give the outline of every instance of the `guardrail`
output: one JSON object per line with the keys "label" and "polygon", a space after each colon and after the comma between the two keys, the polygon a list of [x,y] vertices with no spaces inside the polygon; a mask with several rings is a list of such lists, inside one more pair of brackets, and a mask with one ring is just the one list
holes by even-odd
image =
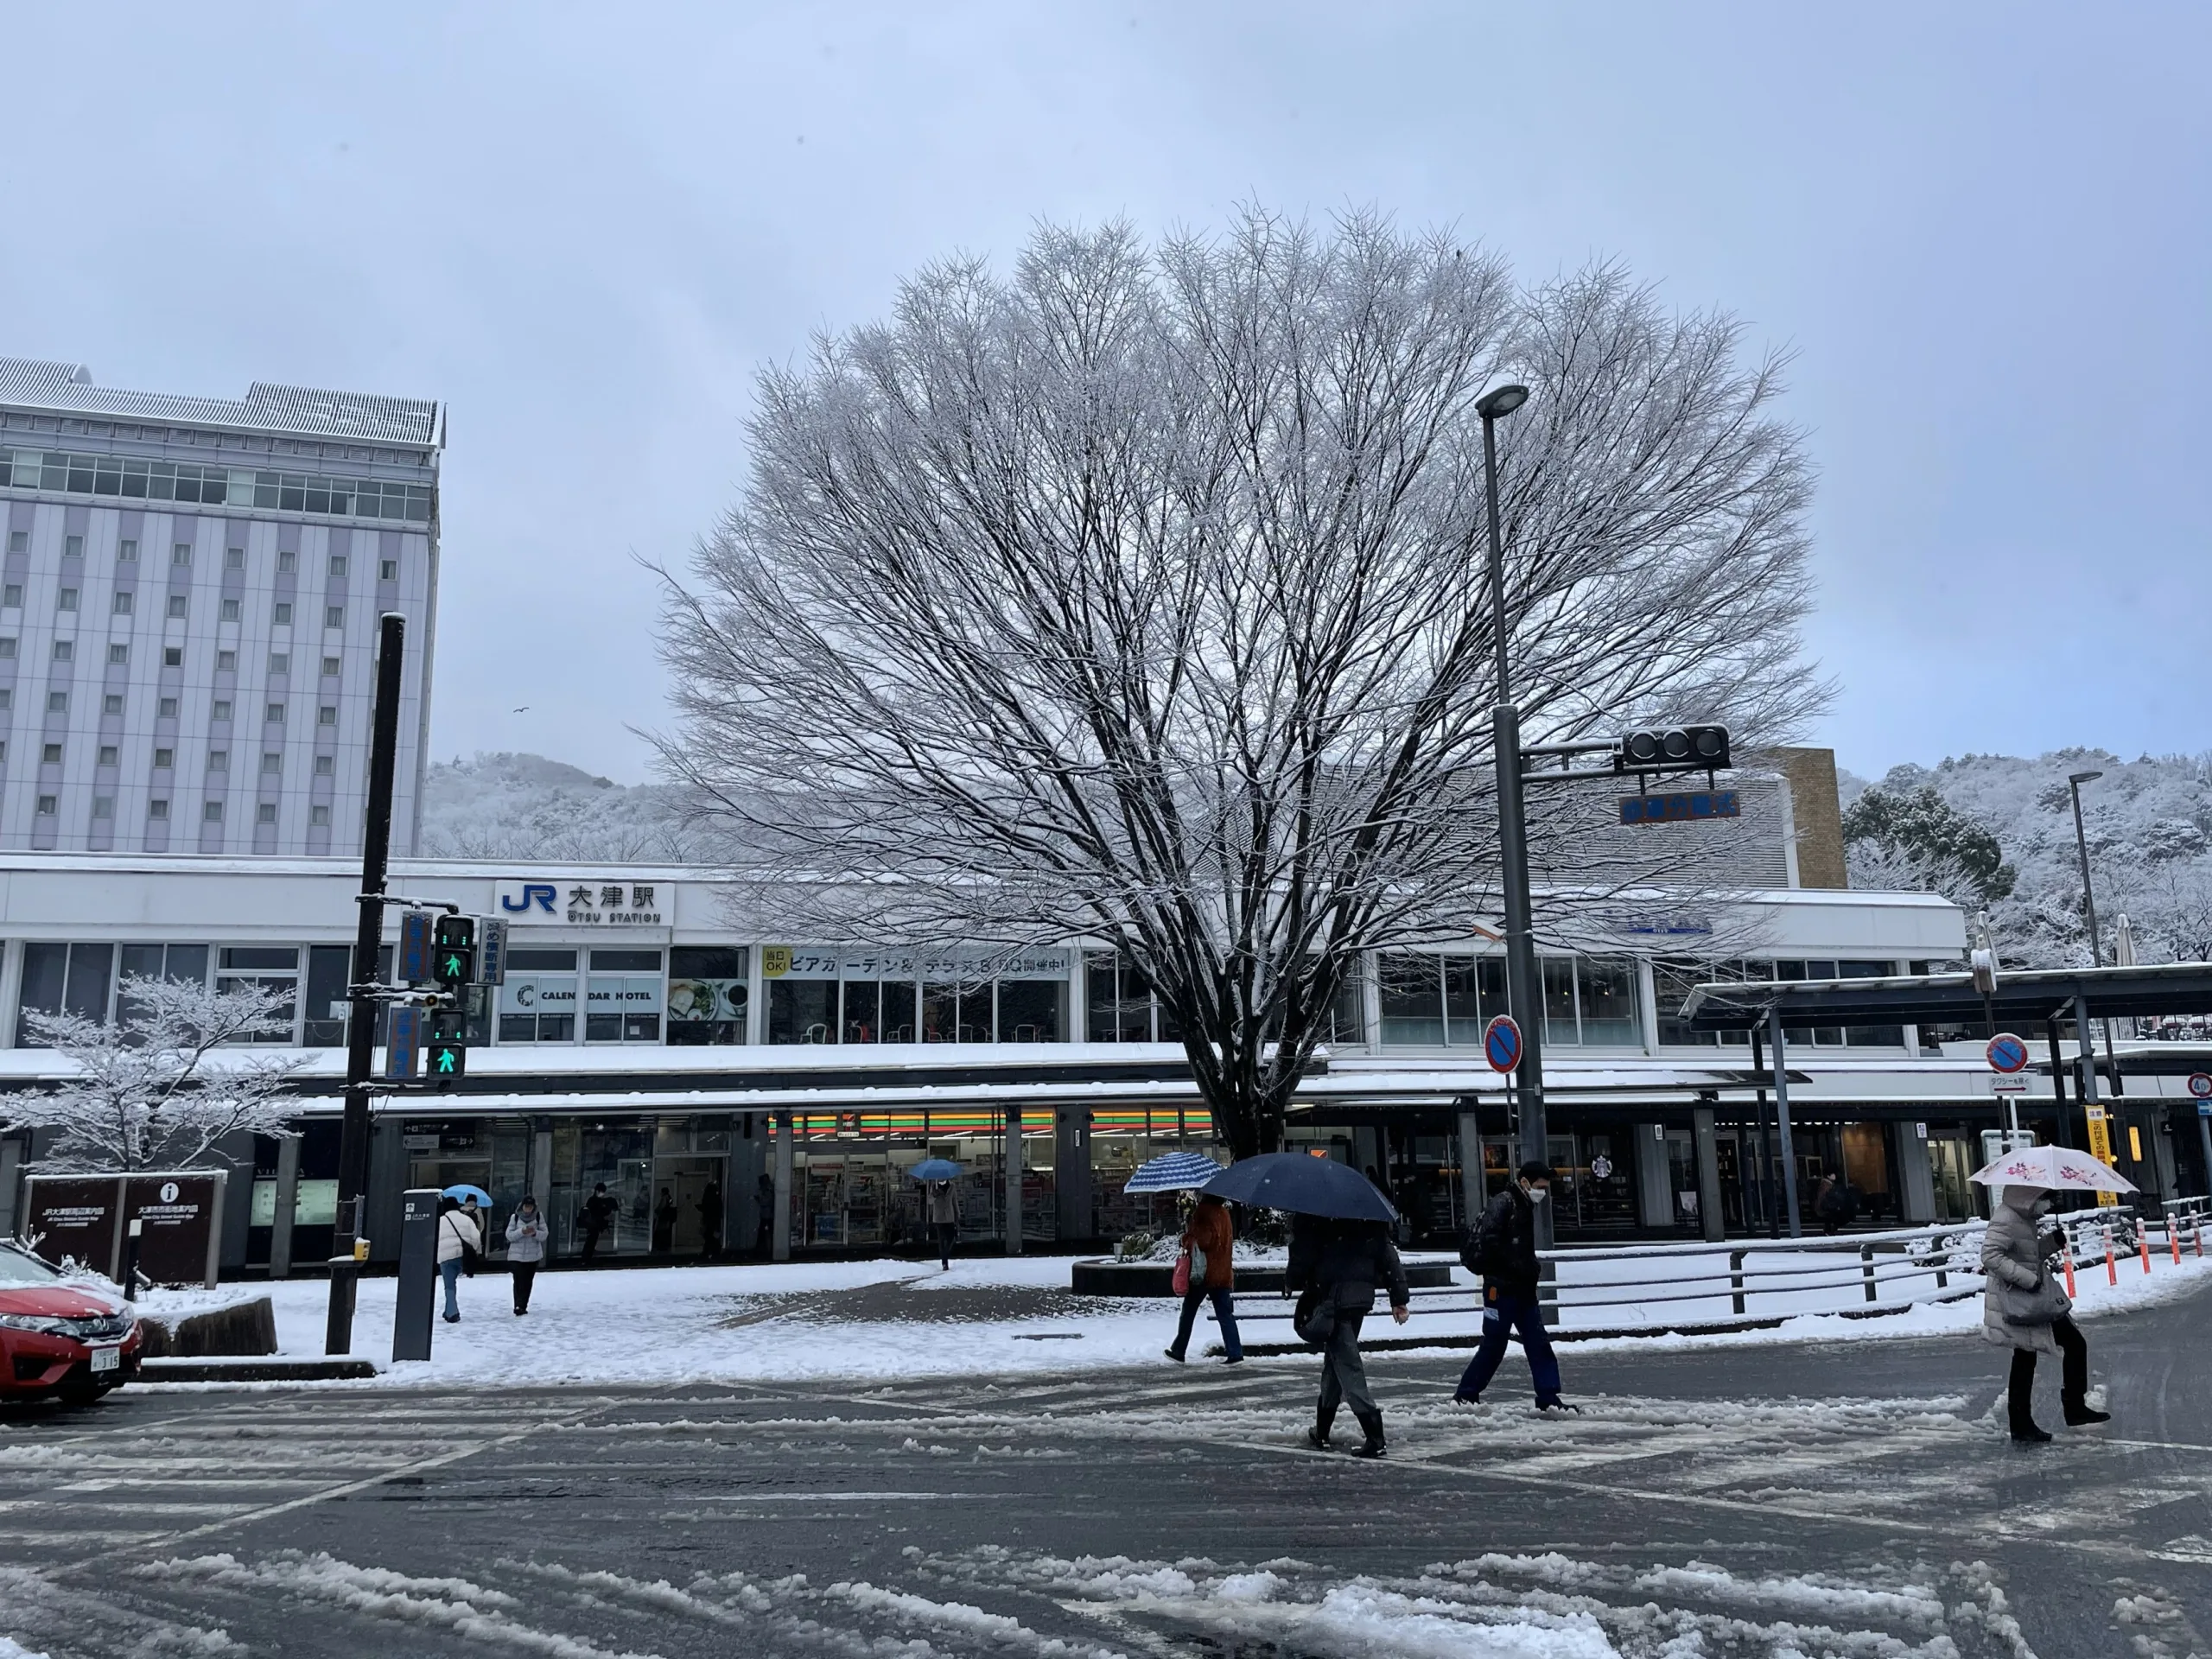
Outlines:
{"label": "guardrail", "polygon": [[[1548,1325],[1564,1336],[1748,1328],[1810,1313],[1869,1317],[1981,1294],[1980,1239],[1988,1224],[1977,1221],[1827,1237],[1560,1249],[1539,1253],[1547,1274],[1542,1292]],[[2171,1200],[2158,1218],[2114,1208],[2075,1211],[2057,1218],[2068,1262],[2076,1274],[2102,1265],[2115,1283],[2123,1268],[2149,1273],[2152,1256],[2203,1255],[2208,1200]],[[1479,1285],[1459,1268],[1459,1283],[1412,1292],[1411,1312],[1425,1327],[1395,1345],[1474,1341],[1482,1313]],[[1239,1325],[1288,1326],[1294,1306],[1286,1296],[1261,1291],[1236,1296]],[[1373,1325],[1375,1333],[1390,1345],[1387,1327]],[[1457,1329],[1427,1329],[1429,1321]]]}

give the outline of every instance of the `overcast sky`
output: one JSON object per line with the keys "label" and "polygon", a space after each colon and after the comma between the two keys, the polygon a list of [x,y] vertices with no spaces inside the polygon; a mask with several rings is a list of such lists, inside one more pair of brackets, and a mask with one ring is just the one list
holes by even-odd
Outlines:
{"label": "overcast sky", "polygon": [[2212,8],[2050,6],[1811,6],[1194,5],[371,5],[23,7],[8,17],[0,353],[85,361],[102,385],[235,397],[255,378],[443,398],[450,408],[433,741],[440,758],[483,748],[532,749],[631,781],[646,775],[631,726],[664,721],[652,589],[633,557],[680,560],[742,478],[741,422],[753,368],[886,308],[899,274],[950,250],[1009,256],[1037,218],[1215,224],[1240,200],[1320,215],[1354,202],[1485,238],[1529,275],[1616,255],[1681,307],[1726,306],[1796,357],[1788,410],[1807,427],[1822,478],[1814,519],[1822,594],[1812,645],[1842,690],[1821,736],[1858,772],[1961,753],[2098,744],[2126,753],[2207,749],[2212,243]]}

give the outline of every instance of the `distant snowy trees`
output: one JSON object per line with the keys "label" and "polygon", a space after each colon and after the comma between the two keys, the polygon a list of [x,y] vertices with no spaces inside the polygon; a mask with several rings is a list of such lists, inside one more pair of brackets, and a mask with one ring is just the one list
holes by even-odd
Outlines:
{"label": "distant snowy trees", "polygon": [[1933,787],[1895,791],[1877,786],[1866,789],[1843,814],[1842,829],[1853,885],[1864,887],[1937,892],[1971,910],[1985,906],[2011,893],[2017,879],[1993,834],[1952,807]]}
{"label": "distant snowy trees", "polygon": [[98,1172],[196,1167],[206,1162],[215,1142],[235,1131],[280,1134],[296,1109],[283,1091],[304,1058],[294,1054],[225,1052],[230,1045],[288,1040],[291,993],[247,984],[229,989],[130,975],[120,982],[118,1020],[111,1024],[73,1013],[23,1012],[29,1036],[73,1062],[75,1075],[51,1089],[10,1094],[0,1106],[9,1128],[49,1128],[60,1131],[41,1167]]}
{"label": "distant snowy trees", "polygon": [[510,861],[631,861],[669,864],[713,861],[727,854],[725,830],[702,817],[690,791],[667,785],[621,785],[563,763],[526,753],[490,753],[427,767],[417,853],[427,857]]}
{"label": "distant snowy trees", "polygon": [[[658,743],[668,769],[743,828],[751,863],[781,878],[755,895],[810,938],[1024,940],[1088,935],[1119,944],[1178,1024],[1200,1089],[1239,1154],[1274,1142],[1294,1084],[1331,1030],[1331,1007],[1368,950],[1450,938],[1497,911],[1490,743],[1496,650],[1483,578],[1480,393],[1510,377],[1534,395],[1500,429],[1514,686],[1529,740],[1610,732],[1637,720],[1721,718],[1749,741],[1786,735],[1824,696],[1800,656],[1809,480],[1795,431],[1777,418],[1778,364],[1745,357],[1732,318],[1670,315],[1611,266],[1525,288],[1483,248],[1355,215],[1327,232],[1249,212],[1218,238],[1041,228],[1006,277],[970,259],[928,267],[904,285],[891,319],[819,340],[810,363],[761,376],[747,491],[671,594],[664,647],[678,722]],[[1636,874],[1592,863],[1581,873],[1599,887]],[[1582,809],[1554,795],[1539,810],[1565,819]]]}

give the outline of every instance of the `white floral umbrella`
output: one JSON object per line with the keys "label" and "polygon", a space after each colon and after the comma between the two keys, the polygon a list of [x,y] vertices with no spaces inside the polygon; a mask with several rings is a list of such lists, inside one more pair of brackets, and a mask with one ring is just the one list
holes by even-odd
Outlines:
{"label": "white floral umbrella", "polygon": [[2088,1153],[2062,1147],[2045,1145],[2009,1152],[1970,1176],[1971,1182],[1994,1187],[2024,1186],[2121,1193],[2139,1191],[2133,1183]]}

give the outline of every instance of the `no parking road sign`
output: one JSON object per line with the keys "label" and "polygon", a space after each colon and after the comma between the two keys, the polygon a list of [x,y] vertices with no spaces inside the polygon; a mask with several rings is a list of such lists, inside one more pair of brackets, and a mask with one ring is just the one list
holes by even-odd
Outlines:
{"label": "no parking road sign", "polygon": [[2021,1093],[2026,1091],[2027,1081],[2020,1074],[2025,1071],[2030,1059],[2027,1046],[2022,1039],[2010,1033],[2000,1033],[1990,1039],[1985,1051],[1987,1062],[1994,1073],[1993,1086],[1999,1093]]}
{"label": "no parking road sign", "polygon": [[1522,1036],[1516,1021],[1508,1015],[1497,1015],[1489,1022],[1484,1033],[1484,1047],[1487,1062],[1495,1071],[1509,1074],[1516,1069],[1522,1054]]}

